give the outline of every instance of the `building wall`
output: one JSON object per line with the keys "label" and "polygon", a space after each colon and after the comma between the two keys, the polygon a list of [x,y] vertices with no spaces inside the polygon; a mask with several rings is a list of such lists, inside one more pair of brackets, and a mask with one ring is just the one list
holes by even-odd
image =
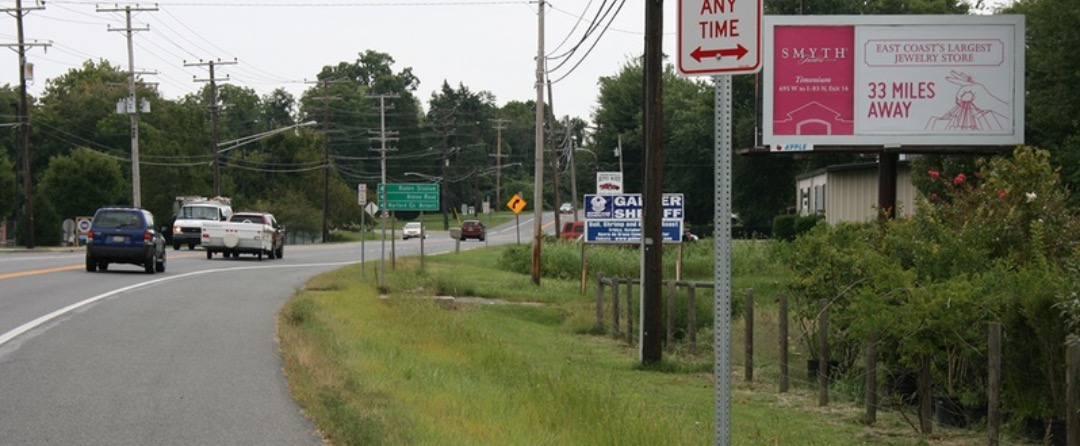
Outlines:
{"label": "building wall", "polygon": [[[878,193],[878,170],[876,164],[858,168],[837,168],[824,170],[804,177],[797,180],[797,204],[800,215],[813,215],[815,211],[823,213],[827,222],[833,224],[845,221],[859,222],[873,220],[877,215]],[[917,193],[911,181],[910,168],[904,163],[898,166],[897,179],[897,216],[911,216],[915,210],[914,200]]]}

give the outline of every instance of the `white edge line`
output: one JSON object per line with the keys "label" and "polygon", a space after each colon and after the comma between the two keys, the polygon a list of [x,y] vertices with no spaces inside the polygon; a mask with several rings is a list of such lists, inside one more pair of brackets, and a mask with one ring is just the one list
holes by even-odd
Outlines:
{"label": "white edge line", "polygon": [[273,265],[237,267],[196,271],[173,276],[164,277],[131,285],[101,294],[67,306],[39,317],[12,330],[0,335],[0,346],[3,346],[12,340],[44,324],[70,312],[93,303],[128,291],[153,285],[163,282],[192,276],[213,273],[231,271],[274,268],[299,267],[342,266],[360,262],[351,261],[347,262],[322,263],[298,265]]}

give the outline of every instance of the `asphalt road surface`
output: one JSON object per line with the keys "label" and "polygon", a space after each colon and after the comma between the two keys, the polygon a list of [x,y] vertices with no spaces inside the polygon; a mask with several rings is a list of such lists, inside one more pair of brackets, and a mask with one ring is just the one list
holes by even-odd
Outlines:
{"label": "asphalt road surface", "polygon": [[[276,315],[285,301],[313,275],[365,260],[364,276],[373,281],[384,258],[389,269],[391,245],[368,241],[362,244],[286,245],[283,259],[257,261],[253,256],[208,260],[202,250],[168,251],[167,271],[150,276],[134,265],[111,265],[108,272],[86,273],[82,250],[0,251],[0,445],[141,445],[318,445],[323,443],[314,426],[290,397],[275,340]],[[460,249],[518,242],[514,223],[489,229],[487,242],[461,242]],[[424,242],[427,256],[454,251],[456,242],[444,231],[433,231]],[[396,241],[393,252],[400,256],[419,254],[420,240]],[[531,216],[521,215],[521,243],[530,243],[533,233]],[[552,214],[544,216],[546,231],[551,232]]]}

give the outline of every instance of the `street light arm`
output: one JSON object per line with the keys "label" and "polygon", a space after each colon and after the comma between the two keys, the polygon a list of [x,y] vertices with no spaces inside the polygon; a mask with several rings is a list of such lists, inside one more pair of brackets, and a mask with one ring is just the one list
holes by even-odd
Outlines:
{"label": "street light arm", "polygon": [[[222,153],[257,141],[273,135],[297,128],[311,126],[316,124],[316,121],[309,121],[292,125],[240,138],[224,142],[218,144],[219,149],[218,153]],[[224,148],[221,147],[232,144],[232,147]]]}

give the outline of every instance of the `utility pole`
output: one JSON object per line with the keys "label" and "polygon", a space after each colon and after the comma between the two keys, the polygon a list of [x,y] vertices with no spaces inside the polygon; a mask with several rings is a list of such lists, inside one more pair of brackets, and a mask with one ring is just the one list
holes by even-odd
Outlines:
{"label": "utility pole", "polygon": [[493,122],[497,131],[497,152],[495,156],[496,160],[496,198],[495,203],[496,209],[503,205],[501,198],[501,159],[503,158],[502,151],[501,136],[502,130],[506,128],[506,124],[511,121],[507,119],[492,119],[491,121]]}
{"label": "utility pole", "polygon": [[200,61],[196,63],[184,63],[184,66],[204,66],[208,67],[209,73],[209,77],[205,79],[194,78],[195,82],[209,82],[210,90],[210,103],[212,126],[212,139],[211,152],[213,156],[213,168],[214,196],[221,196],[220,163],[220,150],[218,146],[219,137],[218,124],[219,110],[217,90],[217,81],[229,81],[229,76],[219,79],[215,77],[215,65],[234,65],[238,63],[235,59],[232,61],[223,61],[222,60]]}
{"label": "utility pole", "polygon": [[139,153],[139,107],[136,94],[136,76],[143,74],[157,74],[150,72],[136,72],[134,66],[133,31],[149,31],[149,27],[137,28],[132,27],[132,12],[157,11],[157,7],[147,8],[136,6],[126,6],[122,8],[98,8],[96,12],[125,12],[125,28],[115,28],[109,27],[107,31],[121,31],[126,33],[128,57],[128,96],[124,110],[129,116],[131,144],[133,206],[141,208],[141,183]]}
{"label": "utility pole", "polygon": [[542,230],[543,189],[543,152],[544,144],[543,131],[544,111],[543,92],[546,66],[544,51],[544,18],[545,0],[538,0],[538,49],[536,59],[536,68],[535,153],[534,180],[534,240],[532,254],[532,280],[535,285],[540,285]]}
{"label": "utility pole", "polygon": [[330,135],[330,130],[329,101],[340,98],[327,95],[328,84],[340,82],[329,80],[319,80],[323,96],[312,98],[323,102],[323,187],[322,214],[322,237],[323,243],[327,243],[329,239],[329,225],[328,221],[329,195],[329,178],[330,162],[328,150]]}
{"label": "utility pole", "polygon": [[442,129],[441,133],[443,142],[443,154],[441,166],[440,195],[441,206],[443,212],[444,230],[449,230],[449,208],[447,200],[448,196],[447,182],[449,162],[449,157],[451,152],[451,148],[449,144],[449,138],[455,131],[449,127],[454,124],[453,117],[457,109],[450,109],[444,116],[440,116],[435,126]]}
{"label": "utility pole", "polygon": [[396,98],[400,95],[392,94],[382,94],[368,97],[379,99],[380,117],[380,130],[379,137],[373,139],[379,140],[382,146],[378,149],[372,149],[380,152],[381,182],[379,202],[381,208],[379,209],[381,221],[382,240],[380,265],[379,274],[379,285],[380,289],[385,288],[385,264],[386,242],[386,218],[387,212],[385,209],[388,203],[386,195],[387,180],[386,169],[386,151],[395,149],[387,149],[387,142],[392,141],[396,141],[398,137],[390,137],[390,135],[396,135],[398,132],[387,132],[385,122],[385,114],[388,107],[384,101],[388,98]]}
{"label": "utility pole", "polygon": [[621,142],[621,135],[617,135],[617,153],[619,160],[619,165],[620,181],[622,181],[624,185],[624,190],[625,188],[626,180],[624,176],[624,171],[623,167],[624,165],[623,161],[624,157],[623,154],[623,150]]}
{"label": "utility pole", "polygon": [[569,160],[569,168],[571,183],[571,201],[574,212],[573,221],[577,221],[577,210],[579,209],[577,199],[578,195],[576,185],[576,168],[575,164],[576,150],[575,143],[572,137],[569,116],[566,116],[566,121],[565,125],[566,129],[566,138]]}
{"label": "utility pole", "polygon": [[20,102],[18,114],[21,140],[23,148],[22,155],[23,184],[25,227],[26,240],[25,245],[27,249],[35,248],[32,182],[30,155],[30,125],[29,108],[26,87],[26,73],[27,69],[26,46],[39,46],[46,47],[50,44],[35,43],[29,44],[25,43],[24,35],[23,18],[28,11],[45,9],[42,3],[38,6],[23,8],[21,0],[16,0],[16,9],[2,9],[16,18],[18,43],[16,44],[19,62],[19,78],[20,82],[19,93]]}
{"label": "utility pole", "polygon": [[552,90],[550,80],[547,81],[548,103],[548,119],[550,144],[552,148],[552,161],[551,161],[553,172],[552,176],[554,205],[556,209],[554,216],[555,235],[557,239],[560,235],[561,229],[561,217],[558,208],[561,202],[561,198],[559,180],[560,176],[559,171],[559,160],[557,148],[555,142],[555,128],[556,120],[553,111],[553,105]]}
{"label": "utility pole", "polygon": [[661,362],[663,337],[662,314],[663,271],[662,267],[663,243],[662,225],[663,165],[663,117],[662,70],[663,58],[661,46],[663,35],[663,0],[646,0],[645,24],[644,79],[644,130],[646,154],[644,172],[642,242],[643,262],[640,336],[641,342],[640,358],[643,364],[651,364]]}

